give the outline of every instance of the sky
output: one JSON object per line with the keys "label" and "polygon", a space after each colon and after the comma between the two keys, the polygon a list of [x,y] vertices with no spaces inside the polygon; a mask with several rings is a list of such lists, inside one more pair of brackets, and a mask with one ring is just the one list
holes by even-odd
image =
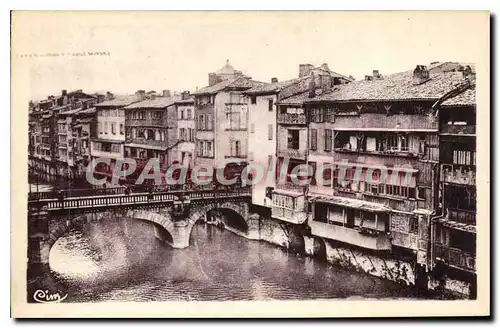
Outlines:
{"label": "sky", "polygon": [[[110,91],[116,94],[132,93],[139,89],[160,91],[164,89],[193,91],[208,84],[208,73],[220,69],[228,59],[234,67],[257,80],[267,82],[273,77],[283,80],[297,77],[299,64],[304,63],[319,65],[326,62],[333,71],[360,79],[376,69],[385,74],[413,69],[417,64],[428,64],[433,61],[456,61],[473,63],[479,59],[489,36],[478,28],[484,27],[485,13],[448,12],[216,12],[20,12],[13,14],[12,35],[12,70],[21,78],[31,99],[42,99],[50,95],[58,95],[63,89],[70,90],[82,89],[87,92]],[[89,52],[103,52],[105,55],[89,55]],[[46,56],[47,53],[58,53],[58,56]]]}

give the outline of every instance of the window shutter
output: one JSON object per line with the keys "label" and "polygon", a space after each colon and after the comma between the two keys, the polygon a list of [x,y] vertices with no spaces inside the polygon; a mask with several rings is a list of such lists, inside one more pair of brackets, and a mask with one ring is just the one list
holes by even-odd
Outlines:
{"label": "window shutter", "polygon": [[317,148],[317,129],[311,129],[311,148],[312,150],[316,150]]}
{"label": "window shutter", "polygon": [[268,140],[273,140],[273,126],[274,125],[270,124],[268,126]]}

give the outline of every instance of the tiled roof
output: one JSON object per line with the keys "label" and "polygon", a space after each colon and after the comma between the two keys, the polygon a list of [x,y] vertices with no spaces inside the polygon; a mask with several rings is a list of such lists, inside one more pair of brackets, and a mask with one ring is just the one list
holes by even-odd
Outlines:
{"label": "tiled roof", "polygon": [[175,101],[175,103],[180,103],[178,104],[187,103],[194,103],[194,97],[190,97],[187,99],[180,99]]}
{"label": "tiled roof", "polygon": [[273,83],[264,83],[260,85],[254,87],[250,89],[245,91],[245,94],[262,94],[269,93],[278,92],[283,88],[293,84],[301,80],[301,78],[297,78],[295,79],[287,80],[279,82]]}
{"label": "tiled roof", "polygon": [[436,100],[455,88],[459,85],[465,82],[462,72],[450,72],[430,74],[430,79],[424,83],[418,84],[413,84],[413,70],[384,76],[384,79],[367,81],[365,80],[352,82],[348,84],[335,86],[332,91],[326,94],[318,96],[310,100],[310,102],[329,101],[363,101],[402,100]]}
{"label": "tiled roof", "polygon": [[116,96],[115,99],[95,104],[96,107],[110,107],[127,106],[138,101],[138,99],[136,95],[129,95],[125,96]]}
{"label": "tiled roof", "polygon": [[222,81],[214,85],[205,87],[192,93],[193,95],[212,94],[216,93],[223,90],[227,88],[242,88],[242,89],[246,88],[248,89],[264,84],[263,82],[255,81],[245,77],[241,77],[232,78]]}
{"label": "tiled roof", "polygon": [[475,89],[467,89],[467,90],[462,93],[461,93],[454,97],[448,99],[444,101],[441,105],[442,106],[472,106],[476,105],[476,93]]}
{"label": "tiled roof", "polygon": [[154,99],[148,99],[138,102],[133,103],[125,107],[125,109],[149,108],[165,108],[170,106],[174,104],[176,101],[181,99],[180,96],[175,96],[173,97],[157,97]]}
{"label": "tiled roof", "polygon": [[309,100],[313,98],[309,98],[309,91],[307,91],[287,98],[279,101],[279,104],[288,105],[302,105],[304,102]]}
{"label": "tiled roof", "polygon": [[81,112],[78,113],[80,114],[92,114],[96,112],[96,108],[94,107],[93,107],[86,109],[81,111]]}

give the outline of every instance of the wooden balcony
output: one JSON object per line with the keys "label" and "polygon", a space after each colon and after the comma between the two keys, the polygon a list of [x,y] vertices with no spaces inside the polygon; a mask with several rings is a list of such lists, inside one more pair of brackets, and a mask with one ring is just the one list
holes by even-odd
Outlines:
{"label": "wooden balcony", "polygon": [[293,192],[304,193],[305,191],[306,186],[302,186],[294,183],[290,181],[287,181],[282,183],[278,181],[276,188],[278,190],[291,191]]}
{"label": "wooden balcony", "polygon": [[360,230],[317,221],[310,221],[311,232],[313,235],[333,240],[336,240],[345,243],[373,250],[391,250],[391,244],[390,235],[383,232],[377,232],[373,234],[363,234]]}
{"label": "wooden balcony", "polygon": [[448,213],[448,219],[459,223],[463,223],[469,225],[476,225],[476,213],[477,212],[473,211],[458,209],[447,209]]}
{"label": "wooden balcony", "polygon": [[305,211],[302,210],[292,209],[282,207],[278,207],[273,205],[271,211],[272,217],[280,220],[295,224],[300,224],[306,221],[306,215]]}
{"label": "wooden balcony", "polygon": [[471,254],[460,249],[441,244],[435,244],[435,259],[441,261],[450,266],[467,271],[471,272],[475,272],[475,255]]}
{"label": "wooden balcony", "polygon": [[442,181],[449,183],[467,185],[476,185],[476,173],[473,169],[460,166],[455,166],[450,164],[448,165],[446,164],[442,166],[442,170],[441,177]]}
{"label": "wooden balcony", "polygon": [[278,116],[277,120],[278,124],[306,124],[306,118],[305,114],[291,113],[279,113]]}

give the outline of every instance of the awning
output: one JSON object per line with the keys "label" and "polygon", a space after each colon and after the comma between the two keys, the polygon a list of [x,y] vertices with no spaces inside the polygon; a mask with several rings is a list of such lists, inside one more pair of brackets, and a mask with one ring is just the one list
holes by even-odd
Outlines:
{"label": "awning", "polygon": [[343,164],[344,167],[358,167],[376,169],[383,169],[387,168],[390,171],[407,172],[412,173],[416,173],[420,171],[417,169],[405,167],[388,167],[382,164],[379,165],[375,164],[353,163],[355,162],[334,162],[333,164],[341,168]]}
{"label": "awning", "polygon": [[463,231],[472,233],[476,234],[476,226],[458,222],[450,220],[446,218],[441,218],[437,219],[437,222],[441,223],[443,226]]}
{"label": "awning", "polygon": [[157,146],[145,144],[141,144],[129,143],[130,144],[125,144],[125,147],[139,148],[155,150],[166,151],[168,147],[166,146]]}
{"label": "awning", "polygon": [[336,196],[332,196],[328,197],[324,196],[314,196],[309,199],[314,201],[319,202],[335,205],[342,207],[346,207],[372,212],[390,212],[391,209],[381,204],[377,203],[354,199]]}

